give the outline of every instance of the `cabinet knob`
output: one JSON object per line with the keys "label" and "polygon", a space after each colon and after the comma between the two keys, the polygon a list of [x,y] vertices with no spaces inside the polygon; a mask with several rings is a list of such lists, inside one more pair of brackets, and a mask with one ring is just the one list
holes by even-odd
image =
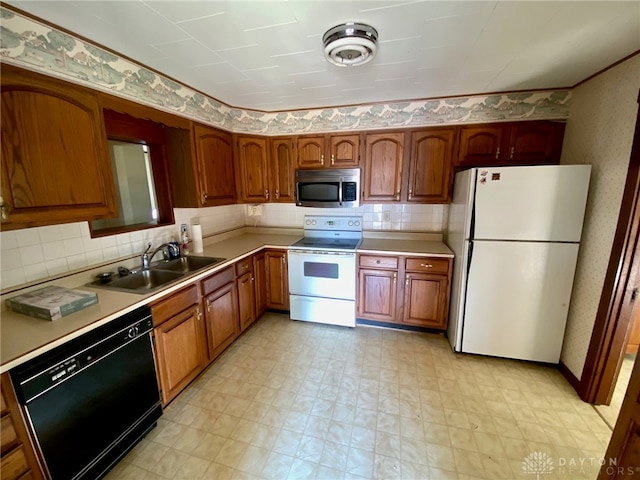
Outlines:
{"label": "cabinet knob", "polygon": [[321,165],[325,166],[324,165],[324,155],[322,154],[320,158],[320,161]]}
{"label": "cabinet knob", "polygon": [[376,261],[376,264],[380,264],[381,262],[378,258]]}
{"label": "cabinet knob", "polygon": [[514,159],[513,158],[515,148],[513,147],[511,147],[510,154],[510,160]]}
{"label": "cabinet knob", "polygon": [[253,284],[254,281],[254,277],[252,276],[250,280]]}
{"label": "cabinet knob", "polygon": [[396,285],[397,281],[397,273],[394,273],[393,276],[393,284]]}
{"label": "cabinet knob", "polygon": [[400,199],[400,191],[397,191],[396,194],[395,198],[398,202]]}
{"label": "cabinet knob", "polygon": [[412,197],[412,189],[409,189],[408,194],[408,199],[410,200]]}
{"label": "cabinet knob", "polygon": [[335,157],[333,153],[331,156],[331,165],[333,166],[335,163]]}
{"label": "cabinet knob", "polygon": [[202,192],[202,203],[205,203],[208,198],[208,196],[206,192]]}
{"label": "cabinet knob", "polygon": [[427,268],[433,268],[433,265],[431,264],[427,264],[423,263],[419,265],[422,267]]}
{"label": "cabinet knob", "polygon": [[405,281],[405,285],[408,286],[409,284],[409,277],[407,274]]}
{"label": "cabinet knob", "polygon": [[279,191],[280,190],[276,189],[275,194],[275,198],[278,199],[279,199]]}
{"label": "cabinet knob", "polygon": [[495,159],[497,160],[499,159],[500,151],[500,147],[498,147],[496,151]]}
{"label": "cabinet knob", "polygon": [[269,190],[267,190],[269,189],[265,190],[265,197],[268,201],[269,197]]}

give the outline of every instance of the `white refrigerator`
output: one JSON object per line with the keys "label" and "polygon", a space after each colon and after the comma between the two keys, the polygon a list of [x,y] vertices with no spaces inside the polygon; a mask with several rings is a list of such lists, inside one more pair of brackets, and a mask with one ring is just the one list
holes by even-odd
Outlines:
{"label": "white refrigerator", "polygon": [[452,202],[450,206],[446,242],[455,254],[449,319],[448,336],[454,351],[550,363],[559,363],[575,271],[591,171],[591,165],[540,166],[475,168],[459,172],[455,176]]}

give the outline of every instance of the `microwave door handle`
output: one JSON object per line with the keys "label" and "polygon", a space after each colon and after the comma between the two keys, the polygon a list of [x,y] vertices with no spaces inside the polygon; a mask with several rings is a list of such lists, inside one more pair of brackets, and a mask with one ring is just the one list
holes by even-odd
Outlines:
{"label": "microwave door handle", "polygon": [[342,206],[343,204],[343,180],[344,179],[340,178],[339,183],[339,193],[338,191],[339,197],[338,196],[339,205]]}

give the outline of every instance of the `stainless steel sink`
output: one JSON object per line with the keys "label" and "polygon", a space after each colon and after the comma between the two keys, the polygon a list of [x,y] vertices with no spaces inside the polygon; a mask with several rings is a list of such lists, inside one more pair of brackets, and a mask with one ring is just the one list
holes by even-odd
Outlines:
{"label": "stainless steel sink", "polygon": [[152,292],[161,288],[183,277],[187,274],[225,261],[227,259],[214,257],[187,256],[173,260],[160,262],[153,265],[151,269],[134,271],[129,275],[117,277],[111,277],[111,280],[105,282],[97,280],[89,284],[90,286],[132,293],[144,294]]}
{"label": "stainless steel sink", "polygon": [[220,263],[226,260],[225,258],[194,256],[188,256],[168,261],[165,261],[153,266],[153,270],[158,270],[175,272],[190,273],[198,270],[207,267]]}
{"label": "stainless steel sink", "polygon": [[102,284],[94,282],[92,285],[111,289],[137,293],[148,293],[158,289],[182,277],[184,273],[152,269],[150,270],[140,270],[125,276],[116,278],[107,283]]}

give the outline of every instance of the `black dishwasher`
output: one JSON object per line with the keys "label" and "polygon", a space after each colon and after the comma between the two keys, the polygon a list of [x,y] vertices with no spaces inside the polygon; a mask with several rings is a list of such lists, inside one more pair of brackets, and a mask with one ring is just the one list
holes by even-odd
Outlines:
{"label": "black dishwasher", "polygon": [[150,308],[142,307],[9,371],[17,393],[36,438],[36,443],[50,476],[54,480],[97,479],[102,477],[154,426],[162,413],[155,368],[151,336],[152,322]]}

